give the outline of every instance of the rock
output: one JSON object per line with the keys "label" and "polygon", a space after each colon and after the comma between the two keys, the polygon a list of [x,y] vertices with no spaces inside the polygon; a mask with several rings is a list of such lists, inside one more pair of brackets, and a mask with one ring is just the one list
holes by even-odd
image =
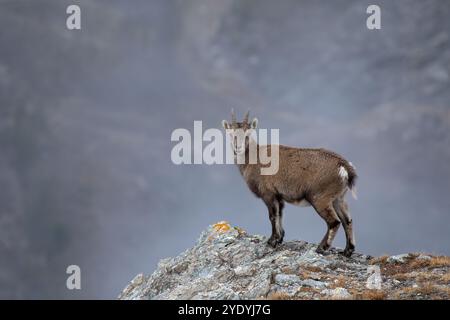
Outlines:
{"label": "rock", "polygon": [[301,285],[306,287],[310,287],[314,288],[319,289],[323,288],[327,286],[327,284],[321,281],[319,281],[311,279],[307,279],[300,282]]}
{"label": "rock", "polygon": [[131,281],[129,285],[123,290],[122,295],[130,294],[130,293],[136,286],[141,285],[144,281],[145,278],[143,274],[142,273],[137,275],[131,280]]}
{"label": "rock", "polygon": [[254,267],[250,266],[239,266],[234,269],[235,276],[250,276],[254,274],[256,270]]}
{"label": "rock", "polygon": [[[241,229],[234,227],[223,221],[210,227],[202,233],[194,246],[174,258],[162,259],[153,273],[148,276],[140,274],[135,277],[119,296],[120,299],[253,299],[279,297],[294,299],[318,299],[329,298],[333,299],[368,298],[363,293],[374,291],[366,286],[369,276],[376,276],[370,271],[374,267],[369,256],[355,253],[349,258],[344,257],[336,248],[331,248],[328,255],[320,255],[315,252],[317,245],[301,241],[288,241],[274,249],[266,244],[267,238],[257,235],[250,235]],[[418,297],[414,290],[401,290],[408,288],[418,289],[417,285],[410,281],[400,281],[381,273],[382,287],[386,294],[374,294],[372,297],[394,295],[398,290],[398,296],[407,299],[413,299]],[[416,255],[402,254],[389,257],[385,263],[410,263]],[[416,279],[415,275],[425,272],[433,272],[426,269],[405,269],[409,272],[405,279]],[[433,278],[445,275],[449,268],[440,266]],[[421,259],[432,259],[432,257],[424,255]],[[350,289],[358,295],[349,294]]]}
{"label": "rock", "polygon": [[415,259],[422,260],[431,260],[432,258],[431,256],[423,254],[419,254],[419,256]]}
{"label": "rock", "polygon": [[132,285],[135,286],[142,284],[142,283],[144,280],[144,276],[141,272],[141,274],[136,275],[131,282]]}
{"label": "rock", "polygon": [[387,260],[387,262],[392,263],[403,263],[407,260],[406,259],[410,257],[410,255],[408,254],[400,254],[398,255],[390,256]]}
{"label": "rock", "polygon": [[275,277],[275,283],[280,285],[285,286],[299,285],[300,280],[299,276],[295,275],[277,274]]}

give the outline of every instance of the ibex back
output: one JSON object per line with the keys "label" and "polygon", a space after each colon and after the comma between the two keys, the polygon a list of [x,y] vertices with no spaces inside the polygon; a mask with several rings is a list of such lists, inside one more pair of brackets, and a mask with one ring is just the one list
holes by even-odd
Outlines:
{"label": "ibex back", "polygon": [[[348,257],[354,252],[355,244],[352,222],[344,196],[349,189],[355,197],[354,186],[357,175],[352,164],[336,153],[323,149],[316,149],[296,148],[281,145],[277,147],[279,154],[279,171],[273,175],[260,175],[261,162],[253,164],[246,162],[237,165],[250,190],[266,204],[272,226],[272,234],[268,241],[269,246],[275,247],[282,243],[284,235],[282,224],[282,213],[285,202],[302,206],[312,206],[319,215],[327,223],[327,232],[317,248],[317,252],[324,254],[330,247],[341,222],[346,233],[346,246],[343,254]],[[222,125],[231,136],[231,143],[235,156],[245,156],[248,160],[250,148],[252,131],[256,129],[258,121],[256,118],[248,123],[248,111],[242,122],[237,122],[233,110],[231,124],[223,119]],[[256,154],[260,155],[260,148],[267,148],[266,152],[271,153],[272,149],[277,149],[269,145],[256,145]]]}

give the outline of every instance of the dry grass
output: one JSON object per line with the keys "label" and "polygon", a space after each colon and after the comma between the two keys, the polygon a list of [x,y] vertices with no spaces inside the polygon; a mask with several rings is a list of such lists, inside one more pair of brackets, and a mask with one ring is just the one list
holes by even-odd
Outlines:
{"label": "dry grass", "polygon": [[429,261],[429,266],[432,267],[445,267],[450,266],[450,257],[446,256],[435,256],[437,257],[432,257],[431,260],[427,260]]}
{"label": "dry grass", "polygon": [[286,293],[282,292],[273,292],[269,294],[268,294],[265,300],[289,300],[293,299]]}
{"label": "dry grass", "polygon": [[403,263],[384,263],[381,267],[382,274],[390,276],[401,274],[409,273],[414,271],[418,271],[418,269],[422,269],[428,267],[431,263],[433,259],[428,260],[424,259],[418,259],[414,258],[409,259]]}
{"label": "dry grass", "polygon": [[416,260],[412,260],[409,264],[410,267],[415,269],[424,268],[428,267],[430,265],[431,259],[430,260],[426,259],[414,259]]}
{"label": "dry grass", "polygon": [[[418,258],[419,254],[415,254],[403,263],[385,263],[381,266],[382,274],[388,277],[391,277],[400,281],[409,281],[417,284],[417,287],[404,287],[389,294],[393,299],[450,299],[450,289],[449,285],[450,279],[450,273],[446,268],[450,267],[450,257],[442,256],[432,256],[428,259],[424,259]],[[443,273],[432,271],[438,268],[444,268]]]}
{"label": "dry grass", "polygon": [[[304,265],[299,269],[298,274],[300,277],[304,279],[312,278],[316,279],[318,273],[319,275],[323,273],[323,269],[320,268],[315,266]],[[313,275],[313,273],[316,273],[316,275]]]}
{"label": "dry grass", "polygon": [[[388,272],[389,270],[394,271],[405,270],[405,272],[415,269],[423,268],[427,268],[450,267],[450,257],[444,256],[433,256],[429,259],[417,259],[418,254],[411,254],[409,258],[408,257],[404,263],[388,263],[387,260],[389,257],[385,255],[375,258],[371,259],[368,264],[377,264],[383,266]],[[391,271],[390,274],[393,274]],[[393,272],[398,273],[400,272]]]}
{"label": "dry grass", "polygon": [[[427,269],[426,271],[417,273],[414,273],[415,277],[414,277],[418,282],[422,282],[433,281],[433,283],[439,284],[446,285],[450,282],[450,273],[448,270],[446,273],[442,274],[433,272],[429,272]],[[412,275],[411,278],[413,278]]]}
{"label": "dry grass", "polygon": [[339,275],[338,277],[334,279],[329,287],[330,289],[334,289],[339,287],[344,288],[348,287],[347,286],[348,279],[344,276],[343,275]]}
{"label": "dry grass", "polygon": [[298,296],[293,299],[297,300],[308,300],[312,299],[315,295],[319,295],[320,293],[321,292],[316,289],[311,287],[304,287],[304,286],[299,288],[296,294],[301,294],[303,293],[308,295],[305,297]]}
{"label": "dry grass", "polygon": [[353,297],[353,299],[360,300],[383,300],[387,299],[388,295],[386,291],[381,290],[371,289],[365,289],[361,291],[352,290],[351,292]]}
{"label": "dry grass", "polygon": [[430,299],[439,300],[443,299],[447,300],[450,299],[450,287],[443,285],[437,285],[429,283],[422,283],[417,287],[410,287],[404,288],[394,293],[394,298],[399,299],[417,299],[417,297],[421,297],[425,299]]}
{"label": "dry grass", "polygon": [[429,259],[415,259],[409,262],[409,266],[412,268],[430,268],[449,267],[450,265],[450,257],[444,256],[434,256]]}
{"label": "dry grass", "polygon": [[297,292],[305,292],[314,293],[318,293],[320,292],[316,289],[311,287],[302,286],[304,287],[300,287]]}
{"label": "dry grass", "polygon": [[[261,299],[268,300],[298,300],[303,298],[299,297],[290,296],[286,293],[285,292],[278,291],[276,292],[269,293],[266,297],[265,297]],[[311,297],[314,294],[320,294],[318,293],[320,292],[313,288],[309,287],[300,287],[297,293],[309,293]]]}
{"label": "dry grass", "polygon": [[402,281],[406,281],[411,279],[412,277],[413,279],[413,275],[412,275],[408,273],[400,273],[396,274],[393,274],[392,277],[397,280]]}
{"label": "dry grass", "polygon": [[445,274],[441,276],[440,280],[446,283],[449,282],[450,282],[450,272],[449,272],[445,273]]}
{"label": "dry grass", "polygon": [[427,283],[422,285],[421,285],[417,288],[413,288],[412,292],[420,293],[421,294],[427,296],[431,295],[436,292],[436,289],[434,285]]}
{"label": "dry grass", "polygon": [[419,271],[410,273],[402,273],[394,274],[390,277],[392,277],[397,280],[402,281],[412,280],[417,282],[436,281],[441,281],[445,282],[445,275],[443,275],[432,273],[427,270],[423,271]]}
{"label": "dry grass", "polygon": [[381,267],[381,274],[387,276],[399,276],[399,274],[406,274],[414,271],[418,268],[414,266],[410,266],[412,265],[408,263],[396,264],[392,263],[388,263],[382,266]]}
{"label": "dry grass", "polygon": [[387,255],[381,255],[383,256],[372,258],[369,262],[369,264],[373,265],[376,264],[383,264],[387,263],[387,259],[390,257]]}
{"label": "dry grass", "polygon": [[411,287],[401,289],[400,291],[396,292],[395,297],[396,299],[405,298],[417,298],[417,296],[421,296],[426,299],[449,299],[450,295],[450,289],[447,287],[443,287],[428,283],[424,283],[426,284],[422,284],[415,288]]}
{"label": "dry grass", "polygon": [[[363,300],[406,299],[441,299],[450,300],[450,257],[442,256],[430,256],[430,258],[418,258],[420,254],[409,254],[411,255],[402,262],[388,262],[389,257],[385,255],[372,259],[369,263],[373,265],[379,265],[381,269],[381,274],[384,280],[391,279],[400,280],[391,289],[387,290],[366,289],[360,279],[355,279],[351,276],[329,274],[325,277],[328,284],[328,289],[343,288],[347,288],[351,295],[348,299]],[[324,299],[336,299],[333,297],[324,297],[320,292],[313,288],[307,287],[300,287],[295,297],[291,297],[287,294],[283,292],[276,292],[268,295],[267,299],[274,300],[303,299],[301,298],[311,299],[317,297]],[[325,271],[320,268],[306,265],[301,267],[295,273],[304,279],[311,278],[315,279]],[[287,270],[286,268],[285,273],[292,273],[296,270]]]}

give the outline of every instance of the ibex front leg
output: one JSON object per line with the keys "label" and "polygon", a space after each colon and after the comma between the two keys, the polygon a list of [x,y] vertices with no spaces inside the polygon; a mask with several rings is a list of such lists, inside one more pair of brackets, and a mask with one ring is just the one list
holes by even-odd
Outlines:
{"label": "ibex front leg", "polygon": [[276,199],[265,201],[268,208],[269,216],[271,222],[272,228],[272,234],[268,241],[269,245],[274,248],[279,244],[283,243],[284,233],[285,233],[282,227],[282,216],[283,202]]}

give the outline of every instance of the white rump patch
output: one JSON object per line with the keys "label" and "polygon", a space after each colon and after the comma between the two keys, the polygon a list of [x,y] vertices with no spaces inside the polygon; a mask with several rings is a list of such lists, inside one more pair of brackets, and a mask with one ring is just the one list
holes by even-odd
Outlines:
{"label": "white rump patch", "polygon": [[303,199],[300,201],[291,202],[293,203],[291,204],[302,207],[307,207],[312,205],[307,201],[308,200]]}
{"label": "white rump patch", "polygon": [[342,166],[340,166],[339,171],[339,175],[343,180],[347,180],[348,178],[348,173],[346,169]]}

